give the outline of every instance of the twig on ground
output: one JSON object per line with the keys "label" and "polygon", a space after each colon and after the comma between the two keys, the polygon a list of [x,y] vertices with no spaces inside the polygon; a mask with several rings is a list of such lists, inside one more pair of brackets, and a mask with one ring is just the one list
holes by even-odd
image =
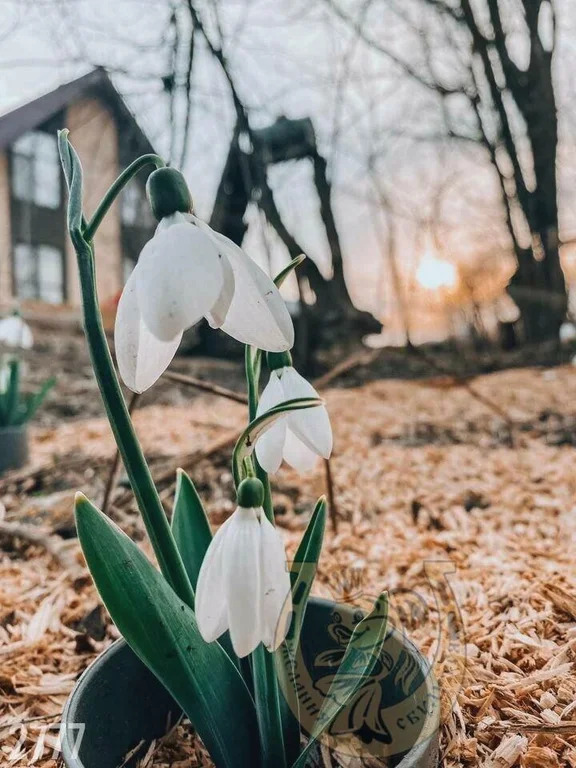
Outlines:
{"label": "twig on ground", "polygon": [[242,404],[247,404],[248,400],[247,396],[229,389],[206,381],[195,377],[170,371],[164,373],[164,378],[177,383],[188,385],[202,391],[220,396]]}
{"label": "twig on ground", "polygon": [[50,715],[43,715],[32,717],[23,718],[23,719],[16,718],[4,724],[0,725],[0,732],[12,729],[15,726],[27,725],[36,722],[44,722],[57,719],[62,716],[62,712],[58,712]]}
{"label": "twig on ground", "polygon": [[335,498],[333,478],[331,468],[330,459],[324,459],[326,489],[329,515],[332,525],[334,534],[338,534],[338,522],[339,514],[337,504]]}
{"label": "twig on ground", "polygon": [[349,372],[357,367],[369,365],[378,357],[381,351],[380,349],[364,351],[351,355],[321,376],[314,381],[315,388],[319,390],[327,387],[334,380],[344,374]]}
{"label": "twig on ground", "polygon": [[46,530],[29,525],[0,521],[0,534],[23,539],[33,544],[41,546],[52,556],[59,561],[66,570],[73,572],[80,569],[74,553],[70,552],[65,542],[59,539],[50,532]]}
{"label": "twig on ground", "polygon": [[456,375],[439,363],[420,347],[415,347],[411,345],[405,349],[410,353],[419,357],[437,373],[453,378],[457,381],[457,385],[463,388],[475,399],[501,418],[506,424],[510,432],[510,438],[513,443],[514,439],[514,431],[515,423],[507,413],[495,403],[477,390],[466,378]]}
{"label": "twig on ground", "polygon": [[[153,472],[153,479],[156,484],[160,485],[171,480],[175,480],[175,473],[177,468],[188,469],[199,461],[206,459],[221,451],[234,445],[240,433],[240,430],[234,429],[225,433],[210,443],[204,448],[187,454],[183,454],[170,461],[169,467],[157,472]],[[116,500],[116,505],[121,506],[129,502],[133,497],[132,491],[128,490]]]}

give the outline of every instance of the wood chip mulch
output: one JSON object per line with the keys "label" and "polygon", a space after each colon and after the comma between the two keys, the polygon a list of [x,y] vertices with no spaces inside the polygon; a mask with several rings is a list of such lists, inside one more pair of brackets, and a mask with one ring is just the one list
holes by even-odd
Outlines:
{"label": "wood chip mulch", "polygon": [[[442,751],[445,768],[477,766],[488,768],[576,768],[576,516],[574,512],[576,493],[576,368],[565,367],[552,370],[521,369],[476,378],[474,388],[506,413],[515,426],[512,432],[494,410],[451,381],[379,381],[358,388],[331,390],[326,395],[337,437],[332,467],[340,521],[338,533],[328,532],[315,593],[364,605],[384,588],[391,590],[393,622],[402,624],[421,650],[434,662],[443,695]],[[117,634],[100,607],[69,526],[72,481],[99,500],[113,446],[106,423],[96,419],[36,431],[29,486],[20,474],[3,486],[4,522],[37,525],[49,535],[56,529],[68,566],[40,546],[0,532],[0,766],[55,768],[56,723],[77,676]],[[185,406],[151,406],[136,413],[136,423],[147,453],[165,460],[189,453],[243,423],[243,407],[204,395]],[[275,482],[288,549],[293,553],[317,495],[325,491],[322,467],[306,479],[283,469]],[[228,456],[217,457],[214,463],[201,460],[192,471],[216,525],[232,510]],[[181,729],[163,745],[153,745],[141,768],[191,768],[206,765],[201,746]],[[115,504],[111,513],[140,540],[142,527],[130,508]],[[447,610],[456,616],[455,642],[445,635]],[[62,467],[73,459],[80,467],[66,474]]]}

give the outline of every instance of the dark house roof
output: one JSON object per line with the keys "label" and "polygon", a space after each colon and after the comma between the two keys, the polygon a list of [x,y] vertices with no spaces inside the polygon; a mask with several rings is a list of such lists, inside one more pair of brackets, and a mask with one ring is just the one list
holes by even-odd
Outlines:
{"label": "dark house roof", "polygon": [[134,150],[138,153],[151,153],[155,151],[148,139],[138,125],[135,118],[103,68],[97,68],[87,74],[61,86],[50,92],[20,107],[0,116],[0,150],[10,146],[20,135],[41,125],[58,114],[68,105],[81,98],[93,96],[101,99],[107,104],[121,124],[127,127]]}

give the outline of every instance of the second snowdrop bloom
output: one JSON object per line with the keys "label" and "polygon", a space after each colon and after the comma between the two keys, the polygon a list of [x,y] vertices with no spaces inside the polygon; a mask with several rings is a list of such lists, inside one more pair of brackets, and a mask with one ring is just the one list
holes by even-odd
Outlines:
{"label": "second snowdrop bloom", "polygon": [[15,348],[26,349],[30,349],[33,344],[33,337],[30,328],[19,315],[15,313],[0,320],[0,344]]}
{"label": "second snowdrop bloom", "polygon": [[249,478],[241,483],[238,490],[238,507],[231,517],[217,531],[205,555],[197,582],[195,608],[199,631],[206,642],[213,642],[228,629],[234,650],[240,658],[247,656],[262,642],[269,651],[275,650],[285,639],[289,626],[292,607],[289,576],[283,542],[279,532],[266,517],[262,508],[264,489],[260,480]]}
{"label": "second snowdrop bloom", "polygon": [[[255,450],[258,461],[263,469],[270,474],[277,472],[283,459],[297,471],[304,472],[313,469],[319,457],[328,459],[332,450],[333,439],[330,421],[325,406],[321,405],[310,409],[289,412],[278,420],[257,439]],[[292,366],[290,353],[277,355],[268,355],[268,364],[271,370],[270,379],[263,391],[258,406],[257,416],[286,401],[301,398],[318,398],[318,393]]]}
{"label": "second snowdrop bloom", "polygon": [[571,322],[564,322],[561,326],[559,330],[559,335],[560,341],[564,342],[568,342],[576,340],[576,326]]}
{"label": "second snowdrop bloom", "polygon": [[127,386],[138,393],[150,387],[168,366],[180,343],[183,332],[205,317],[212,327],[221,329],[240,342],[268,351],[279,352],[291,348],[294,340],[293,324],[285,303],[272,279],[234,243],[191,214],[192,202],[181,174],[170,167],[156,170],[149,178],[148,191],[153,210],[160,219],[155,235],[143,248],[136,266],[126,284],[119,303],[115,331],[115,344],[120,373]]}
{"label": "second snowdrop bloom", "polygon": [[0,395],[5,394],[8,388],[10,379],[10,369],[9,365],[4,362],[0,362]]}

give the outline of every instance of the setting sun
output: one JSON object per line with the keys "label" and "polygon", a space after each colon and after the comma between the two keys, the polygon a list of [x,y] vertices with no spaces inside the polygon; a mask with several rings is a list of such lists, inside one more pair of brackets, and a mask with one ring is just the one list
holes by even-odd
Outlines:
{"label": "setting sun", "polygon": [[430,290],[438,290],[442,288],[450,288],[455,286],[457,281],[457,270],[453,264],[427,253],[422,259],[416,273],[416,278],[419,284],[424,288]]}

